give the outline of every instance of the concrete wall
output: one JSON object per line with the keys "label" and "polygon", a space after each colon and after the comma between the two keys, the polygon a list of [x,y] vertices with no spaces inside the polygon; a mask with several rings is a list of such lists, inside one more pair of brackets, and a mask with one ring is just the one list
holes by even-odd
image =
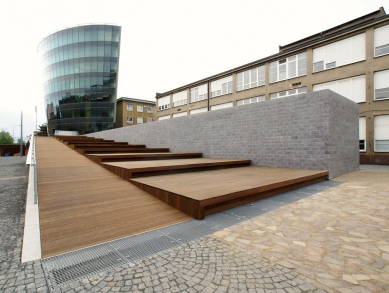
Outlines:
{"label": "concrete wall", "polygon": [[89,134],[91,136],[120,141],[125,141],[135,144],[144,143],[149,147],[169,147],[172,152],[202,152],[205,157],[251,159],[253,165],[260,166],[282,167],[319,170],[328,170],[331,178],[357,170],[359,166],[358,133],[358,106],[353,102],[329,90],[324,90],[291,97],[265,101],[258,103],[187,116],[129,127]]}

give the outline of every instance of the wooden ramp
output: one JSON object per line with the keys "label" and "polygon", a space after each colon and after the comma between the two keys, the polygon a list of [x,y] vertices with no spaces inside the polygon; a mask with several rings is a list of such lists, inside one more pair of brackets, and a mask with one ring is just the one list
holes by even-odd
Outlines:
{"label": "wooden ramp", "polygon": [[153,176],[163,174],[168,174],[198,171],[213,170],[223,168],[227,168],[249,166],[252,160],[215,159],[211,158],[197,158],[195,159],[177,159],[163,160],[141,161],[119,162],[103,163],[100,165],[126,180],[133,178],[148,176]]}
{"label": "wooden ramp", "polygon": [[325,180],[329,171],[319,171],[275,168],[261,167],[243,167],[237,168],[202,172],[157,176],[133,179],[129,181],[161,200],[181,211],[199,220],[210,214],[284,192],[304,186]]}
{"label": "wooden ramp", "polygon": [[54,138],[36,137],[36,151],[38,171],[38,184],[39,210],[42,250],[43,258],[131,235],[188,220],[190,217],[184,214],[117,176],[76,152]]}

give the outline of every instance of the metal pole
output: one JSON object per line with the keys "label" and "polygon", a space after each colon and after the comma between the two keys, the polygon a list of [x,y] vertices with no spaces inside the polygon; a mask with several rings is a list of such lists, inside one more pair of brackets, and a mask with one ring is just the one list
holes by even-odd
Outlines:
{"label": "metal pole", "polygon": [[23,138],[22,140],[23,134],[23,115],[21,110],[21,132],[20,147],[20,157],[24,156],[23,155]]}

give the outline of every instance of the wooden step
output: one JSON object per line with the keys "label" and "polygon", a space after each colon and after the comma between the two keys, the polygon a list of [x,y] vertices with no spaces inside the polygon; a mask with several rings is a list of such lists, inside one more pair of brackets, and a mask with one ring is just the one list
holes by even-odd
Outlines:
{"label": "wooden step", "polygon": [[62,141],[65,145],[74,144],[91,144],[95,145],[106,144],[110,143],[117,144],[127,145],[129,143],[125,142],[116,142],[112,140],[107,141],[105,140],[84,140],[86,141],[80,140],[68,140],[66,141]]}
{"label": "wooden step", "polygon": [[148,176],[152,176],[177,173],[188,172],[211,170],[236,167],[249,166],[252,160],[214,159],[212,158],[198,158],[196,159],[181,159],[163,160],[141,161],[119,162],[101,163],[102,166],[107,169],[126,180],[133,178]]}
{"label": "wooden step", "polygon": [[130,182],[159,199],[188,215],[202,221],[204,216],[271,196],[325,180],[329,171],[320,171],[261,167],[251,167],[236,168],[212,171],[177,174],[130,179]]}
{"label": "wooden step", "polygon": [[108,162],[133,161],[154,160],[178,159],[179,158],[201,158],[203,153],[173,153],[169,152],[167,153],[124,153],[102,154],[86,154],[85,156],[93,161],[97,163]]}
{"label": "wooden step", "polygon": [[115,148],[111,147],[99,147],[95,146],[97,147],[79,148],[74,149],[79,153],[84,155],[87,154],[91,154],[112,153],[154,153],[165,152],[169,152],[169,148],[147,148],[143,147],[139,148],[135,148],[130,146],[120,147]]}
{"label": "wooden step", "polygon": [[116,142],[110,143],[86,143],[82,142],[84,143],[74,143],[68,144],[69,147],[73,149],[81,148],[84,149],[93,148],[108,147],[112,147],[113,149],[118,148],[124,147],[135,148],[143,148],[146,146],[142,144],[134,145],[128,145],[130,144],[123,142],[125,143],[118,142],[117,144]]}

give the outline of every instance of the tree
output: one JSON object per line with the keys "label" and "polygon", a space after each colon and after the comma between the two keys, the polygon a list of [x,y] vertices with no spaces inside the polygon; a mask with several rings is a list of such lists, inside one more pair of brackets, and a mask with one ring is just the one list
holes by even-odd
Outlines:
{"label": "tree", "polygon": [[[18,145],[20,145],[20,143],[21,139],[19,138],[17,142]],[[25,145],[25,143],[26,142],[22,141],[22,145]]]}
{"label": "tree", "polygon": [[13,138],[9,132],[8,132],[3,129],[0,133],[0,144],[13,144]]}
{"label": "tree", "polygon": [[48,135],[47,130],[47,124],[45,123],[41,124],[43,125],[38,125],[39,131],[37,135],[40,136],[46,136]]}

